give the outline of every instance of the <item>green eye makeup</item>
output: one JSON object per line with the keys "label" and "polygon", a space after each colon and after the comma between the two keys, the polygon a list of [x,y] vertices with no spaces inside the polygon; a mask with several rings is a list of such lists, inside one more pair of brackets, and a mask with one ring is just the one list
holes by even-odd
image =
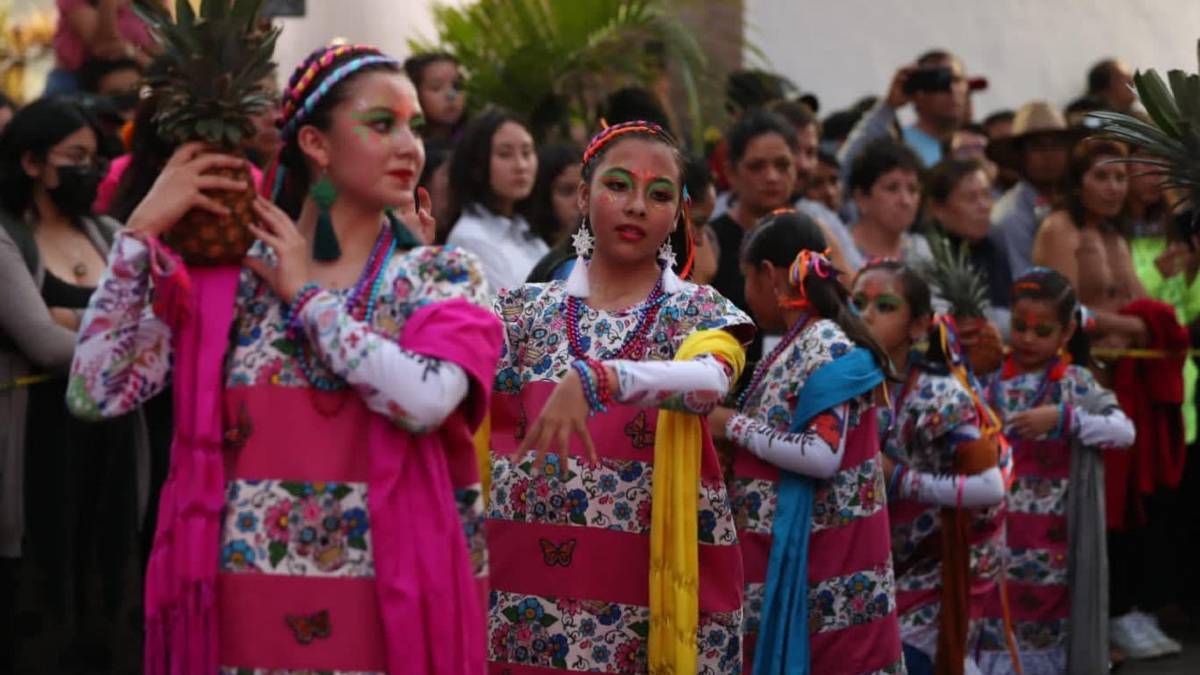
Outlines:
{"label": "green eye makeup", "polygon": [[[903,305],[903,300],[897,296],[884,293],[875,297],[873,301],[878,312],[886,314],[898,311]],[[858,293],[853,296],[851,301],[855,309],[861,312],[866,310],[870,305],[872,301],[865,293]]]}

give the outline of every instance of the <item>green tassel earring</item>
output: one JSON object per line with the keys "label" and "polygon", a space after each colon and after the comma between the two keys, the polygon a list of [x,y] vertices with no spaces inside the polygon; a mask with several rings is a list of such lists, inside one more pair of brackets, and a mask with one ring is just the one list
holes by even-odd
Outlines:
{"label": "green tassel earring", "polygon": [[337,190],[326,172],[321,177],[313,186],[311,190],[311,197],[317,205],[319,210],[313,245],[313,256],[315,260],[325,262],[335,261],[340,258],[341,252],[329,210],[337,198]]}

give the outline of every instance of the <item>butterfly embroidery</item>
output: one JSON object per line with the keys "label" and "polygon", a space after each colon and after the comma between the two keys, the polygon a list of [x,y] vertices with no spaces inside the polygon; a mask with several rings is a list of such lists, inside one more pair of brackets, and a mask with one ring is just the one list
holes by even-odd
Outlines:
{"label": "butterfly embroidery", "polygon": [[224,444],[227,448],[234,450],[238,450],[242,449],[253,432],[253,424],[248,412],[247,405],[243,402],[238,410],[236,423],[231,427],[226,429],[223,436]]}
{"label": "butterfly embroidery", "polygon": [[541,547],[544,563],[548,566],[552,567],[556,565],[566,567],[570,566],[577,541],[576,539],[570,539],[557,546],[552,542],[546,539],[539,539],[539,543]]}
{"label": "butterfly embroidery", "polygon": [[629,422],[625,425],[624,430],[625,435],[631,439],[632,445],[635,449],[640,449],[653,447],[654,441],[654,432],[648,428],[646,413],[645,411],[641,411]]}
{"label": "butterfly embroidery", "polygon": [[322,610],[312,615],[306,616],[295,616],[289,615],[285,617],[287,624],[292,631],[296,640],[303,645],[309,644],[318,638],[330,638],[331,632],[329,610]]}

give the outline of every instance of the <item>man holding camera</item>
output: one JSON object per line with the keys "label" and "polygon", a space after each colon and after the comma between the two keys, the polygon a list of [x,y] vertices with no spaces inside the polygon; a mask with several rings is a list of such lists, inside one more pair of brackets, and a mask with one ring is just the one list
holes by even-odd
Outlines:
{"label": "man holding camera", "polygon": [[983,78],[967,78],[961,60],[944,50],[931,50],[920,56],[914,64],[904,66],[896,72],[886,96],[860,120],[839,152],[842,167],[849,167],[859,152],[872,141],[893,132],[897,125],[897,111],[909,102],[913,104],[917,118],[915,124],[898,129],[899,135],[919,156],[926,167],[932,166],[942,159],[943,145],[948,142],[957,128],[970,119],[969,93],[988,86]]}

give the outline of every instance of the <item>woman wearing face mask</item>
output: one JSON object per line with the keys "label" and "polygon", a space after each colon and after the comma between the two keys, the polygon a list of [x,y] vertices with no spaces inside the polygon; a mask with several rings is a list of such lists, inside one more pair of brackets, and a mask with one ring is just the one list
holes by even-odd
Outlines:
{"label": "woman wearing face mask", "polygon": [[[135,544],[138,527],[147,505],[148,449],[140,413],[92,426],[71,417],[64,402],[67,383],[58,374],[68,366],[79,318],[100,281],[117,223],[92,215],[91,206],[104,162],[98,155],[96,125],[76,105],[56,99],[40,99],[21,110],[0,139],[0,219],[4,224],[3,249],[10,254],[0,265],[7,280],[0,326],[0,427],[6,431],[0,473],[0,563],[5,567],[0,607],[27,630],[14,645],[0,651],[13,672],[73,672],[84,669],[130,670],[139,664],[139,631],[131,630],[127,618],[138,602],[140,561]],[[27,386],[17,378],[34,373],[49,373],[53,379]]]}
{"label": "woman wearing face mask", "polygon": [[[412,127],[421,114],[414,89],[395,60],[370,47],[342,45],[315,50],[294,72],[284,97],[277,203],[259,198],[250,228],[259,239],[239,269],[185,267],[158,239],[192,208],[226,213],[205,191],[243,189],[244,185],[205,170],[245,165],[239,158],[205,153],[200,143],[177,149],[117,241],[99,296],[89,310],[73,364],[70,405],[76,413],[95,418],[117,413],[175,383],[176,439],[146,583],[147,673],[229,673],[243,669],[476,675],[484,670],[484,596],[486,560],[481,527],[482,499],[471,433],[486,412],[502,328],[485,304],[488,294],[474,257],[453,248],[423,247],[392,213],[412,202],[424,150]],[[191,321],[192,307],[205,311],[204,322]]]}
{"label": "woman wearing face mask", "polygon": [[550,249],[545,241],[532,231],[519,207],[531,194],[537,173],[538,161],[532,138],[524,125],[511,115],[493,108],[472,119],[455,149],[450,166],[450,187],[457,217],[447,239],[448,243],[472,252],[481,260],[488,283],[497,291],[520,286],[536,264]]}

